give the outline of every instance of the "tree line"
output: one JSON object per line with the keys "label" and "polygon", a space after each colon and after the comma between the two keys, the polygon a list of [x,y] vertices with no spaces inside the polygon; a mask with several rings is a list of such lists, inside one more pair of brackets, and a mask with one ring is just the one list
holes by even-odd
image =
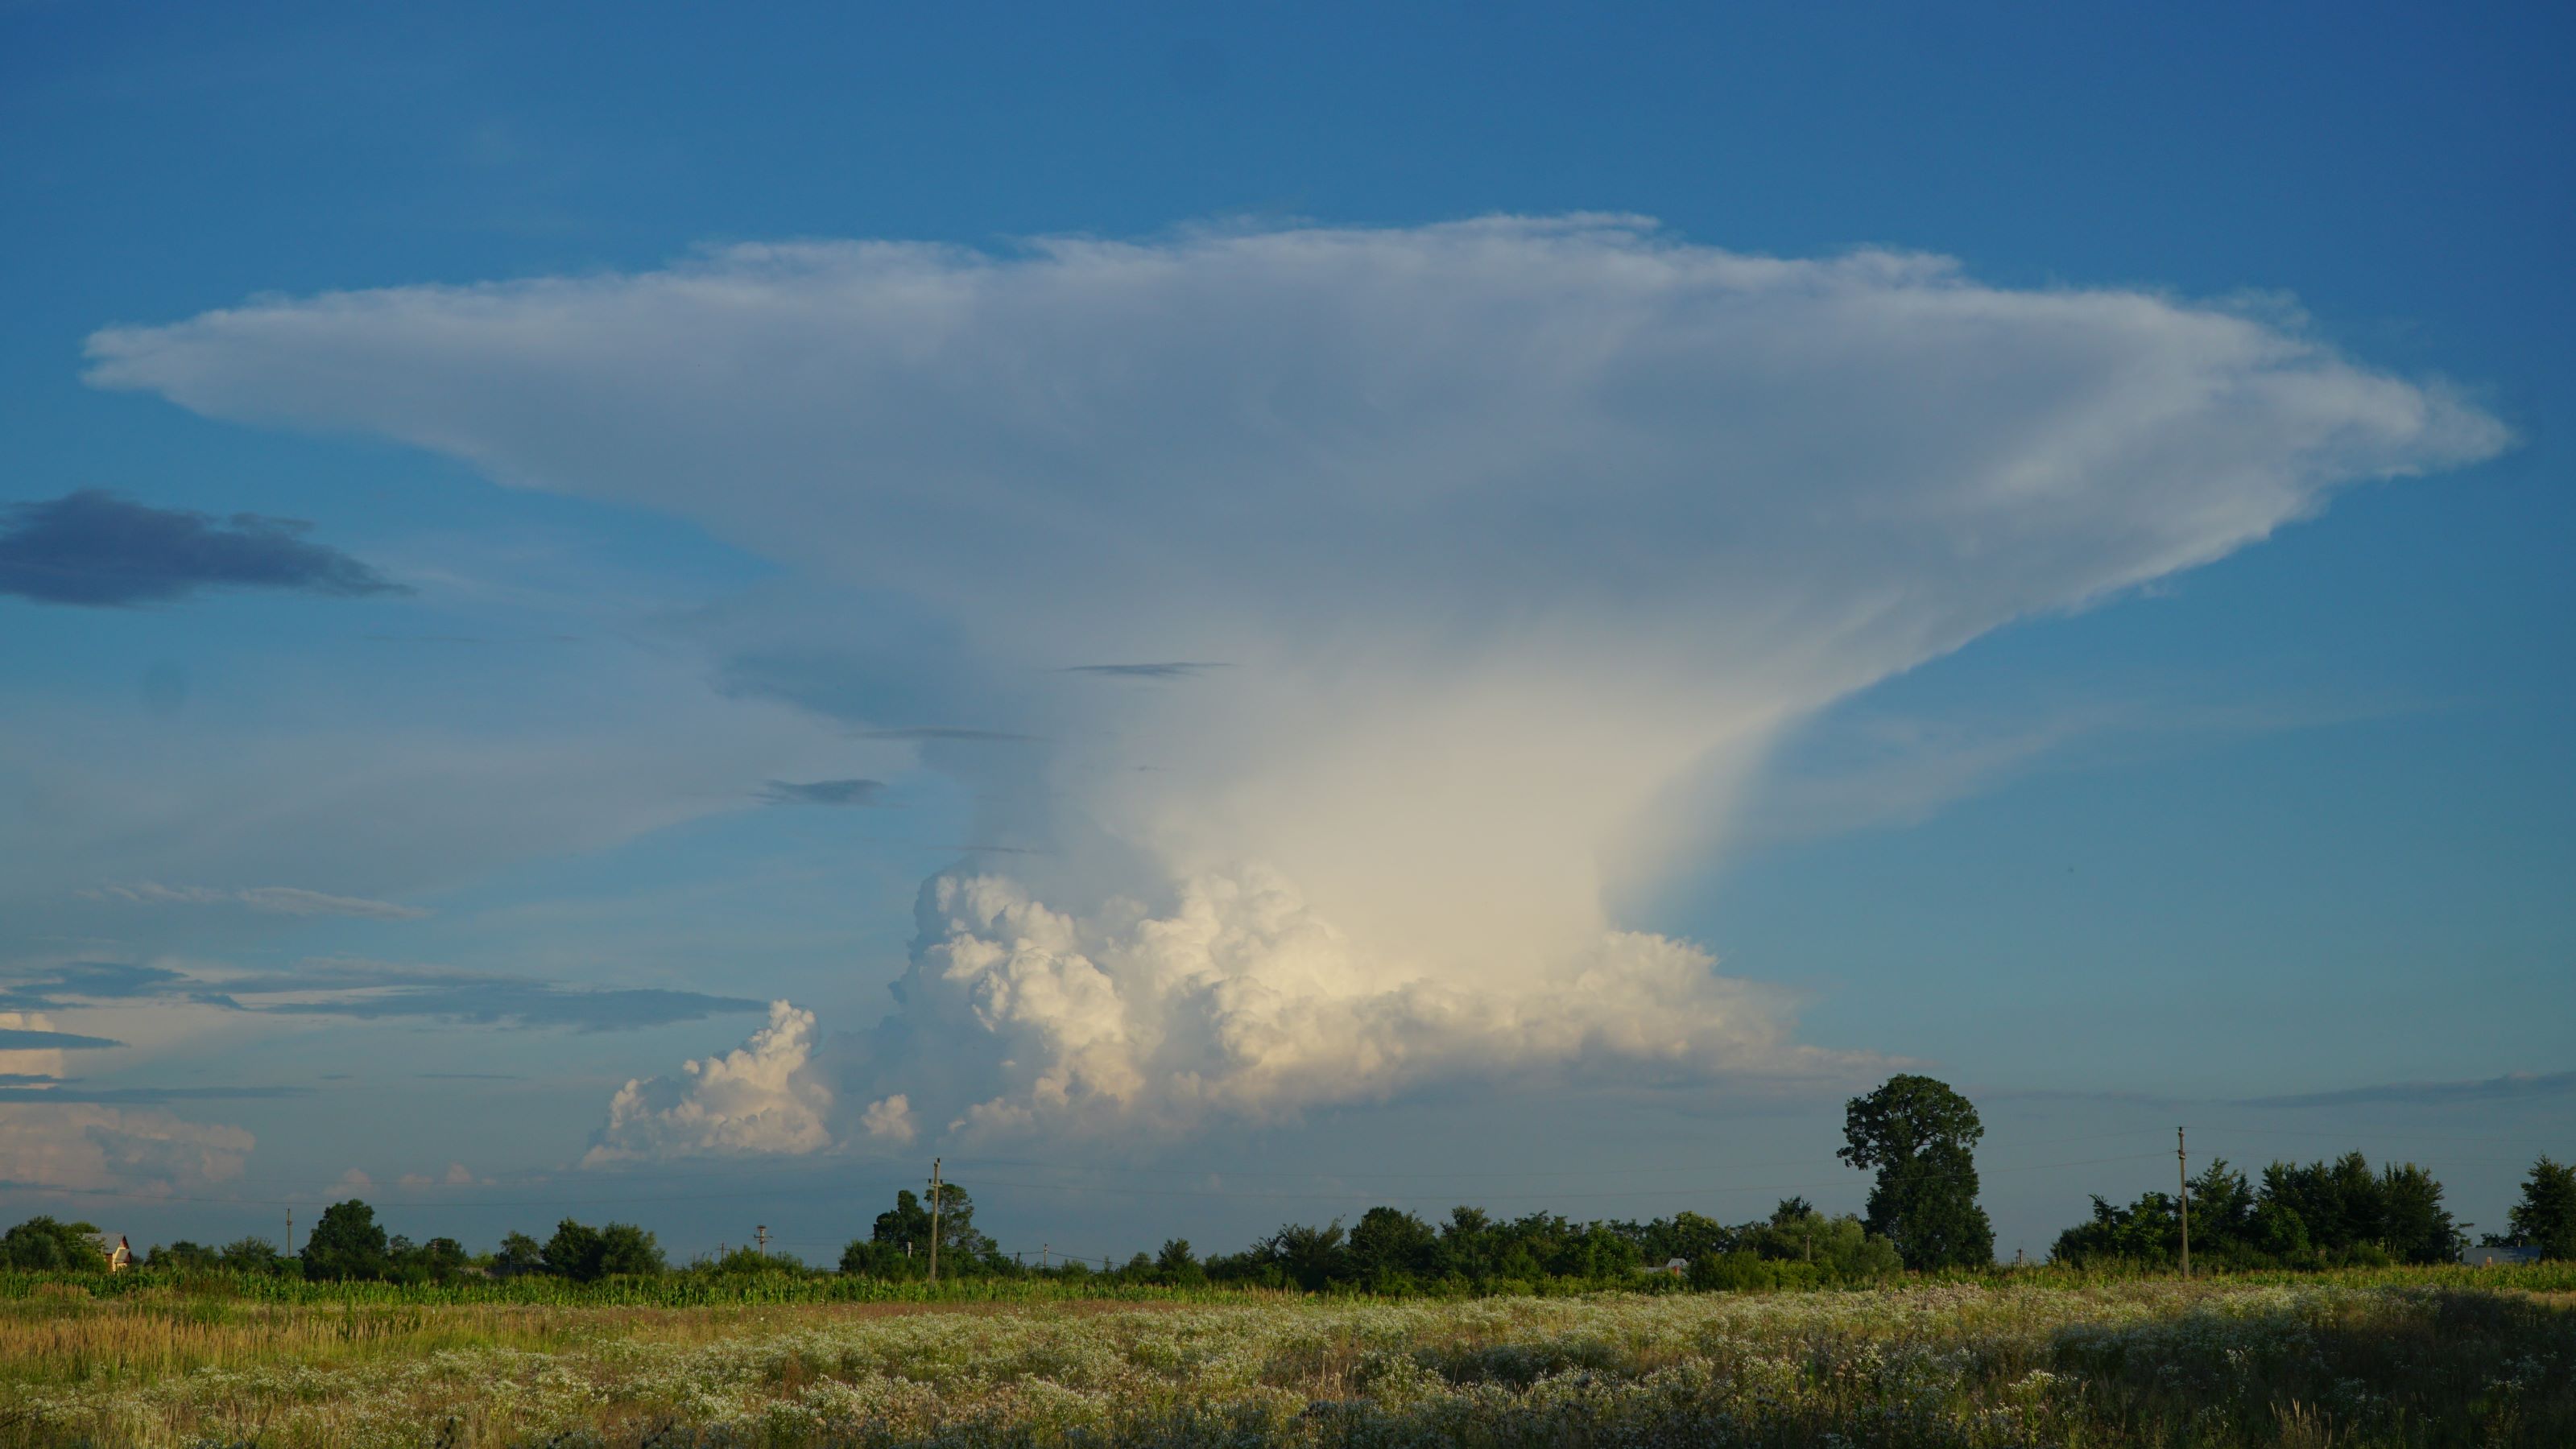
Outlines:
{"label": "tree line", "polygon": [[[1506,1219],[1463,1205],[1435,1224],[1399,1207],[1373,1206],[1348,1227],[1291,1223],[1238,1252],[1201,1258],[1184,1238],[1096,1270],[1080,1260],[1007,1254],[974,1224],[975,1200],[964,1186],[943,1184],[936,1212],[908,1189],[840,1254],[840,1273],[895,1281],[929,1277],[934,1236],[940,1277],[1099,1276],[1136,1284],[1233,1284],[1323,1291],[1488,1291],[1516,1285],[1638,1283],[1660,1273],[1702,1288],[1756,1288],[1867,1281],[1905,1270],[1978,1269],[1993,1264],[1993,1230],[1981,1206],[1973,1152],[1984,1131],[1974,1106],[1941,1081],[1903,1073],[1847,1104],[1842,1161],[1876,1175],[1862,1214],[1826,1215],[1800,1197],[1782,1201],[1767,1218],[1729,1225],[1688,1210],[1648,1221],[1577,1221],[1544,1212]],[[2410,1162],[2372,1169],[2359,1152],[2325,1162],[2270,1165],[2256,1183],[2221,1159],[2188,1185],[2193,1258],[2217,1268],[2306,1267],[2455,1261],[2467,1240],[2431,1174]],[[812,1271],[795,1258],[743,1248],[674,1270],[653,1234],[633,1224],[562,1221],[544,1242],[513,1231],[492,1254],[471,1255],[453,1238],[388,1235],[362,1200],[328,1206],[298,1253],[250,1236],[216,1249],[183,1240],[148,1250],[139,1266],[345,1280],[444,1282],[467,1276],[545,1275],[580,1282],[682,1271],[727,1274]],[[2170,1264],[2180,1256],[2183,1213],[2175,1196],[2149,1191],[2125,1206],[2094,1196],[2092,1218],[2061,1233],[2050,1254],[2058,1263]],[[2531,1247],[2547,1258],[2576,1259],[2576,1167],[2540,1157],[2502,1235],[2488,1234],[2488,1245]],[[0,1235],[0,1268],[91,1271],[104,1266],[104,1246],[94,1225],[39,1216]]]}
{"label": "tree line", "polygon": [[[2274,1161],[2256,1181],[2217,1158],[2187,1185],[2189,1239],[2193,1261],[2223,1268],[2309,1268],[2455,1262],[2469,1245],[2467,1230],[2445,1207],[2442,1183],[2414,1163],[2389,1164],[2373,1172],[2362,1152],[2302,1165]],[[2185,1203],[2177,1195],[2149,1191],[2127,1206],[2093,1196],[2091,1219],[2061,1232],[2050,1254],[2055,1261],[2172,1264],[2180,1259]],[[2508,1217],[2508,1232],[2484,1235],[2484,1246],[2533,1248],[2545,1259],[2576,1259],[2576,1165],[2558,1163],[2544,1153],[2533,1166]]]}

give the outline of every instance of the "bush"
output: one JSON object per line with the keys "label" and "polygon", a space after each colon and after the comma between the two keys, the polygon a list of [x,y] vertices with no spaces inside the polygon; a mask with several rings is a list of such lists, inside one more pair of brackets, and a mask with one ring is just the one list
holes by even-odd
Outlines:
{"label": "bush", "polygon": [[148,1269],[189,1269],[202,1271],[220,1266],[221,1258],[218,1250],[186,1240],[178,1240],[166,1246],[155,1245],[146,1252],[139,1266]]}
{"label": "bush", "polygon": [[264,1239],[254,1236],[247,1236],[223,1247],[220,1257],[221,1266],[233,1272],[261,1276],[283,1275],[296,1271],[295,1261],[280,1254],[275,1246]]}

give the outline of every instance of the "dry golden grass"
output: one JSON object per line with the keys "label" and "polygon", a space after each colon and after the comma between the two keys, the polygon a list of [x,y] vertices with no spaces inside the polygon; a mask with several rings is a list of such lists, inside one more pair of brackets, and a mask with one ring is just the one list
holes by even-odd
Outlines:
{"label": "dry golden grass", "polygon": [[2181,1284],[2163,1280],[2080,1286],[1934,1284],[1861,1293],[1563,1298],[1396,1303],[1277,1298],[1218,1303],[824,1304],[675,1308],[551,1304],[277,1305],[156,1290],[114,1300],[48,1294],[0,1302],[0,1446],[240,1444],[299,1446],[571,1444],[975,1444],[1129,1443],[1262,1445],[1633,1442],[1946,1446],[2338,1446],[2342,1448],[2576,1444],[2576,1295],[2381,1286]]}

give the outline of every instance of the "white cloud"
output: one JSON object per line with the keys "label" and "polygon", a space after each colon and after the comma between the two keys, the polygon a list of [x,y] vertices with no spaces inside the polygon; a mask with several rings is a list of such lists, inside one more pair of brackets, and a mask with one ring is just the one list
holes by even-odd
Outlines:
{"label": "white cloud", "polygon": [[383,920],[412,920],[430,916],[429,910],[382,901],[333,895],[292,887],[265,887],[226,889],[141,882],[100,888],[83,893],[92,898],[138,904],[237,904],[257,911],[296,916],[336,916]]}
{"label": "white cloud", "polygon": [[683,1063],[683,1078],[655,1077],[628,1081],[612,1101],[608,1122],[584,1159],[585,1166],[638,1158],[768,1153],[799,1154],[820,1150],[831,1142],[825,1119],[834,1101],[830,1087],[807,1067],[813,1053],[815,1016],[784,1001],[773,1002],[768,1023],[733,1053]]}
{"label": "white cloud", "polygon": [[191,1123],[163,1110],[119,1108],[66,1102],[61,1104],[0,1103],[0,1178],[13,1185],[141,1193],[159,1195],[239,1177],[256,1139],[235,1126]]}
{"label": "white cloud", "polygon": [[928,892],[932,918],[902,991],[907,1021],[949,1050],[981,1042],[993,1094],[960,1104],[962,1125],[988,1130],[1191,1132],[1210,1118],[1280,1120],[1312,1107],[1379,1101],[1433,1080],[1519,1081],[1565,1072],[1704,1080],[1712,1073],[1836,1078],[1868,1062],[1790,1043],[1783,992],[1716,974],[1711,956],[1691,944],[1644,933],[1610,932],[1533,979],[1479,981],[1424,963],[1371,953],[1310,908],[1290,882],[1265,871],[1191,880],[1172,914],[1157,917],[1121,900],[1084,919],[1052,911],[1015,882],[995,876],[941,877]]}
{"label": "white cloud", "polygon": [[870,1103],[863,1113],[861,1127],[869,1138],[888,1141],[897,1145],[908,1145],[916,1139],[918,1130],[913,1118],[908,1096],[898,1093]]}
{"label": "white cloud", "polygon": [[[1188,1120],[1204,1109],[1264,1116],[1508,1062],[1673,1061],[1712,1075],[1785,1052],[1776,1005],[1714,977],[1694,947],[1621,933],[1607,902],[1666,868],[1668,792],[1690,779],[1700,820],[1723,817],[1782,733],[1834,701],[2028,613],[2070,609],[2257,542],[2358,480],[2419,474],[2488,457],[2509,441],[2499,423],[2441,390],[2353,364],[2290,319],[2133,290],[1983,286],[1946,259],[1873,251],[1815,260],[1757,258],[1682,243],[1630,218],[1578,217],[1399,229],[1189,233],[1149,244],[1048,240],[1009,257],[887,243],[731,247],[659,272],[275,300],[90,339],[95,383],[152,390],[213,416],[380,433],[460,457],[506,482],[662,509],[877,599],[898,599],[977,718],[884,718],[882,679],[791,692],[880,727],[960,726],[1052,742],[921,746],[987,788],[985,825],[1063,848],[1004,883],[961,883],[962,925],[926,931],[903,1025],[988,1051],[972,1083],[927,1051],[871,1090],[985,1108],[976,1120]],[[1065,674],[1072,665],[1161,659],[1226,663],[1182,680]],[[1157,966],[1204,918],[1235,957]],[[665,1123],[621,1093],[618,1123]],[[1589,1009],[1605,991],[1634,1021]]]}

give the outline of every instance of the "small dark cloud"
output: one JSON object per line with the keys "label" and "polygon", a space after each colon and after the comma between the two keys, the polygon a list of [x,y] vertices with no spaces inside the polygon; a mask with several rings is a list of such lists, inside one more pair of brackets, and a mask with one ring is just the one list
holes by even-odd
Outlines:
{"label": "small dark cloud", "polygon": [[915,741],[1019,742],[1037,742],[1041,737],[1025,734],[947,726],[916,726],[901,728],[860,730],[854,733],[856,738],[882,740]]}
{"label": "small dark cloud", "polygon": [[2234,1099],[2226,1105],[2249,1108],[2296,1108],[2370,1104],[2409,1104],[2430,1105],[2491,1102],[2576,1095],[2576,1071],[2539,1074],[2514,1073],[2484,1080],[2379,1084],[2317,1093]]}
{"label": "small dark cloud", "polygon": [[260,1100],[311,1096],[314,1089],[298,1086],[234,1086],[97,1088],[68,1083],[50,1087],[0,1085],[0,1102],[107,1103],[160,1103],[189,1101]]}
{"label": "small dark cloud", "polygon": [[245,513],[221,519],[192,511],[154,508],[99,489],[81,489],[57,499],[8,505],[0,511],[0,592],[58,605],[123,607],[182,599],[201,589],[269,588],[347,597],[410,592],[345,552],[303,538],[309,523]]}
{"label": "small dark cloud", "polygon": [[125,1043],[113,1039],[60,1032],[0,1026],[0,1050],[78,1050],[123,1047]]}
{"label": "small dark cloud", "polygon": [[882,782],[873,779],[852,778],[804,782],[767,780],[759,794],[762,799],[774,804],[802,804],[832,806],[868,806],[878,804],[886,787]]}
{"label": "small dark cloud", "polygon": [[41,1086],[58,1083],[66,1079],[41,1074],[0,1072],[0,1087],[20,1087]]}
{"label": "small dark cloud", "polygon": [[527,1079],[522,1074],[478,1072],[425,1072],[415,1074],[418,1078],[428,1080],[479,1080],[514,1081]]}
{"label": "small dark cloud", "polygon": [[1064,667],[1060,672],[1107,677],[1158,680],[1173,680],[1193,677],[1210,670],[1231,667],[1227,663],[1212,661],[1165,661],[1159,662],[1078,665]]}

